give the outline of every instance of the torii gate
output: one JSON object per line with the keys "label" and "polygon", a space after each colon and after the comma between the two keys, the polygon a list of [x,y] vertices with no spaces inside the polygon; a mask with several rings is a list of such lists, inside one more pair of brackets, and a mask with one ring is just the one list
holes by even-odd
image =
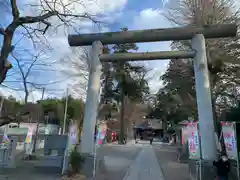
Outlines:
{"label": "torii gate", "polygon": [[[94,147],[94,132],[96,121],[98,105],[100,84],[101,62],[112,61],[129,61],[152,60],[168,59],[193,58],[194,66],[196,89],[199,126],[201,145],[203,159],[208,161],[215,159],[216,155],[216,145],[212,108],[210,86],[206,53],[205,38],[214,38],[235,37],[237,33],[237,24],[225,24],[223,25],[213,25],[201,27],[184,27],[161,29],[155,29],[120,32],[113,32],[89,34],[73,35],[69,35],[68,40],[70,46],[85,46],[92,45],[90,68],[86,104],[85,109],[81,147],[81,152],[92,154]],[[143,42],[170,41],[175,41],[177,40],[191,40],[192,50],[188,51],[151,52],[143,53],[121,53],[109,55],[103,53],[102,55],[103,45],[110,44],[138,43]]]}

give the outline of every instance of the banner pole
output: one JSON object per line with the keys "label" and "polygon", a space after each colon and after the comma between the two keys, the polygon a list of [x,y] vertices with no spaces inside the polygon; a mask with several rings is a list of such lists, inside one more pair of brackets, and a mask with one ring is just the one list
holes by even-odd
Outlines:
{"label": "banner pole", "polygon": [[[220,143],[220,149],[219,149],[221,153],[223,151],[222,144],[221,142],[223,137],[222,127],[221,126],[221,131],[220,136],[218,142],[219,145]],[[224,143],[224,138],[223,141]]]}
{"label": "banner pole", "polygon": [[234,124],[234,133],[236,140],[235,138],[236,142],[237,156],[237,176],[239,180],[240,178],[239,165],[239,159],[238,146],[237,144],[238,140],[236,130],[236,122],[232,123]]}
{"label": "banner pole", "polygon": [[202,164],[201,159],[200,157],[199,164],[199,175],[200,173],[199,177],[200,179],[198,180],[202,180],[202,167],[201,162]]}
{"label": "banner pole", "polygon": [[198,180],[199,172],[199,170],[198,165],[199,161],[197,161],[196,166],[196,175],[197,173],[196,178],[195,180]]}
{"label": "banner pole", "polygon": [[202,149],[201,143],[201,139],[199,131],[199,125],[197,122],[197,127],[199,139],[199,145],[200,149],[199,147],[200,154],[199,167],[199,180],[202,180],[202,163],[201,165],[202,161],[202,151],[201,147]]}
{"label": "banner pole", "polygon": [[97,145],[95,145],[94,156],[94,162],[93,166],[94,164],[93,171],[93,177],[96,177],[96,163],[97,149]]}
{"label": "banner pole", "polygon": [[[97,153],[98,141],[99,135],[100,137],[99,133],[100,127],[99,129],[99,124],[96,125],[98,126],[97,129],[96,140],[95,144],[94,155],[94,162],[93,166],[94,164],[93,171],[93,177],[97,176],[96,175],[96,159]],[[95,137],[94,140],[95,142]]]}
{"label": "banner pole", "polygon": [[238,153],[237,166],[237,174],[239,180],[240,178],[239,165],[239,153]]}
{"label": "banner pole", "polygon": [[[202,158],[201,143],[201,139],[199,131],[199,127],[198,123],[191,122],[187,124],[189,125],[187,126],[191,127],[191,136],[194,136],[192,137],[191,138],[191,142],[189,142],[189,138],[191,137],[188,137],[188,141],[191,146],[193,143],[196,149],[196,143],[198,143],[198,154],[199,155],[194,157],[196,158],[191,157],[191,154],[190,149],[188,146],[189,150],[189,159],[191,159],[195,160],[196,164],[195,162],[196,173],[197,172],[195,177],[196,179],[197,180],[202,180],[202,166],[201,168]],[[191,169],[190,171],[190,177],[191,175]],[[195,136],[197,135],[197,140]]]}
{"label": "banner pole", "polygon": [[68,149],[69,145],[69,140],[70,142],[69,137],[69,133],[67,136],[66,148],[65,148],[63,161],[62,168],[62,173],[61,173],[63,176],[66,171],[68,167],[68,161],[69,161],[68,157],[68,153],[69,147]]}

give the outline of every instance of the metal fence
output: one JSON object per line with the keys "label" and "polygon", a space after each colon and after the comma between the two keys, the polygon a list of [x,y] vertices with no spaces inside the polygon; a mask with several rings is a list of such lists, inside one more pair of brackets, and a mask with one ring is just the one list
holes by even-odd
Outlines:
{"label": "metal fence", "polygon": [[8,148],[1,147],[0,150],[0,167],[3,167],[8,165],[10,160],[11,150],[12,149]]}
{"label": "metal fence", "polygon": [[[27,151],[29,148],[32,149],[32,144],[29,144],[25,143],[26,135],[8,135],[8,136],[11,141],[11,142],[8,146],[0,145],[0,168],[3,167],[9,166],[10,164],[14,164],[14,160],[17,158],[18,159],[24,159],[27,155],[25,154],[28,154]],[[66,146],[62,140],[59,141],[59,135],[40,135],[37,137],[36,148],[37,152],[41,153],[43,155],[47,155],[50,151],[46,149],[51,149],[54,151],[55,149],[62,152],[60,154],[63,156],[65,148],[64,146]],[[61,145],[63,142],[62,148],[58,148],[60,142]],[[33,135],[32,139],[36,138]],[[47,138],[48,139],[47,144],[46,142]],[[0,139],[2,138],[0,134]],[[66,141],[66,138],[63,140]],[[47,158],[47,156],[44,157]],[[42,160],[45,161],[47,160]]]}

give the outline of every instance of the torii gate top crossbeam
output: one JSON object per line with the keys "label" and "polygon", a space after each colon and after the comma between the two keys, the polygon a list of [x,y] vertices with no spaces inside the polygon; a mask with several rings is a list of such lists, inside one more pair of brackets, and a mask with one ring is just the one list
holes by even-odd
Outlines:
{"label": "torii gate top crossbeam", "polygon": [[198,34],[202,33],[205,38],[216,38],[235,37],[237,33],[237,24],[224,24],[222,25],[214,25],[206,26],[201,28],[193,27],[181,27],[175,28],[157,29],[141,30],[122,32],[117,32],[97,33],[91,34],[69,35],[68,40],[70,46],[83,46],[92,45],[93,42],[98,40],[102,42],[102,44],[117,44],[132,43],[149,42],[164,41],[187,40],[192,39],[193,36],[198,33]]}

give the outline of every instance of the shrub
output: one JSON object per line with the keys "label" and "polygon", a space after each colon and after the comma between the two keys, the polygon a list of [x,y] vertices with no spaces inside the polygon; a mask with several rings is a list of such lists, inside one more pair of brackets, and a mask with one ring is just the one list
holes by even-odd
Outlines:
{"label": "shrub", "polygon": [[75,150],[71,152],[69,160],[69,163],[71,166],[73,173],[77,173],[79,172],[84,161],[84,159],[82,155],[76,150]]}

